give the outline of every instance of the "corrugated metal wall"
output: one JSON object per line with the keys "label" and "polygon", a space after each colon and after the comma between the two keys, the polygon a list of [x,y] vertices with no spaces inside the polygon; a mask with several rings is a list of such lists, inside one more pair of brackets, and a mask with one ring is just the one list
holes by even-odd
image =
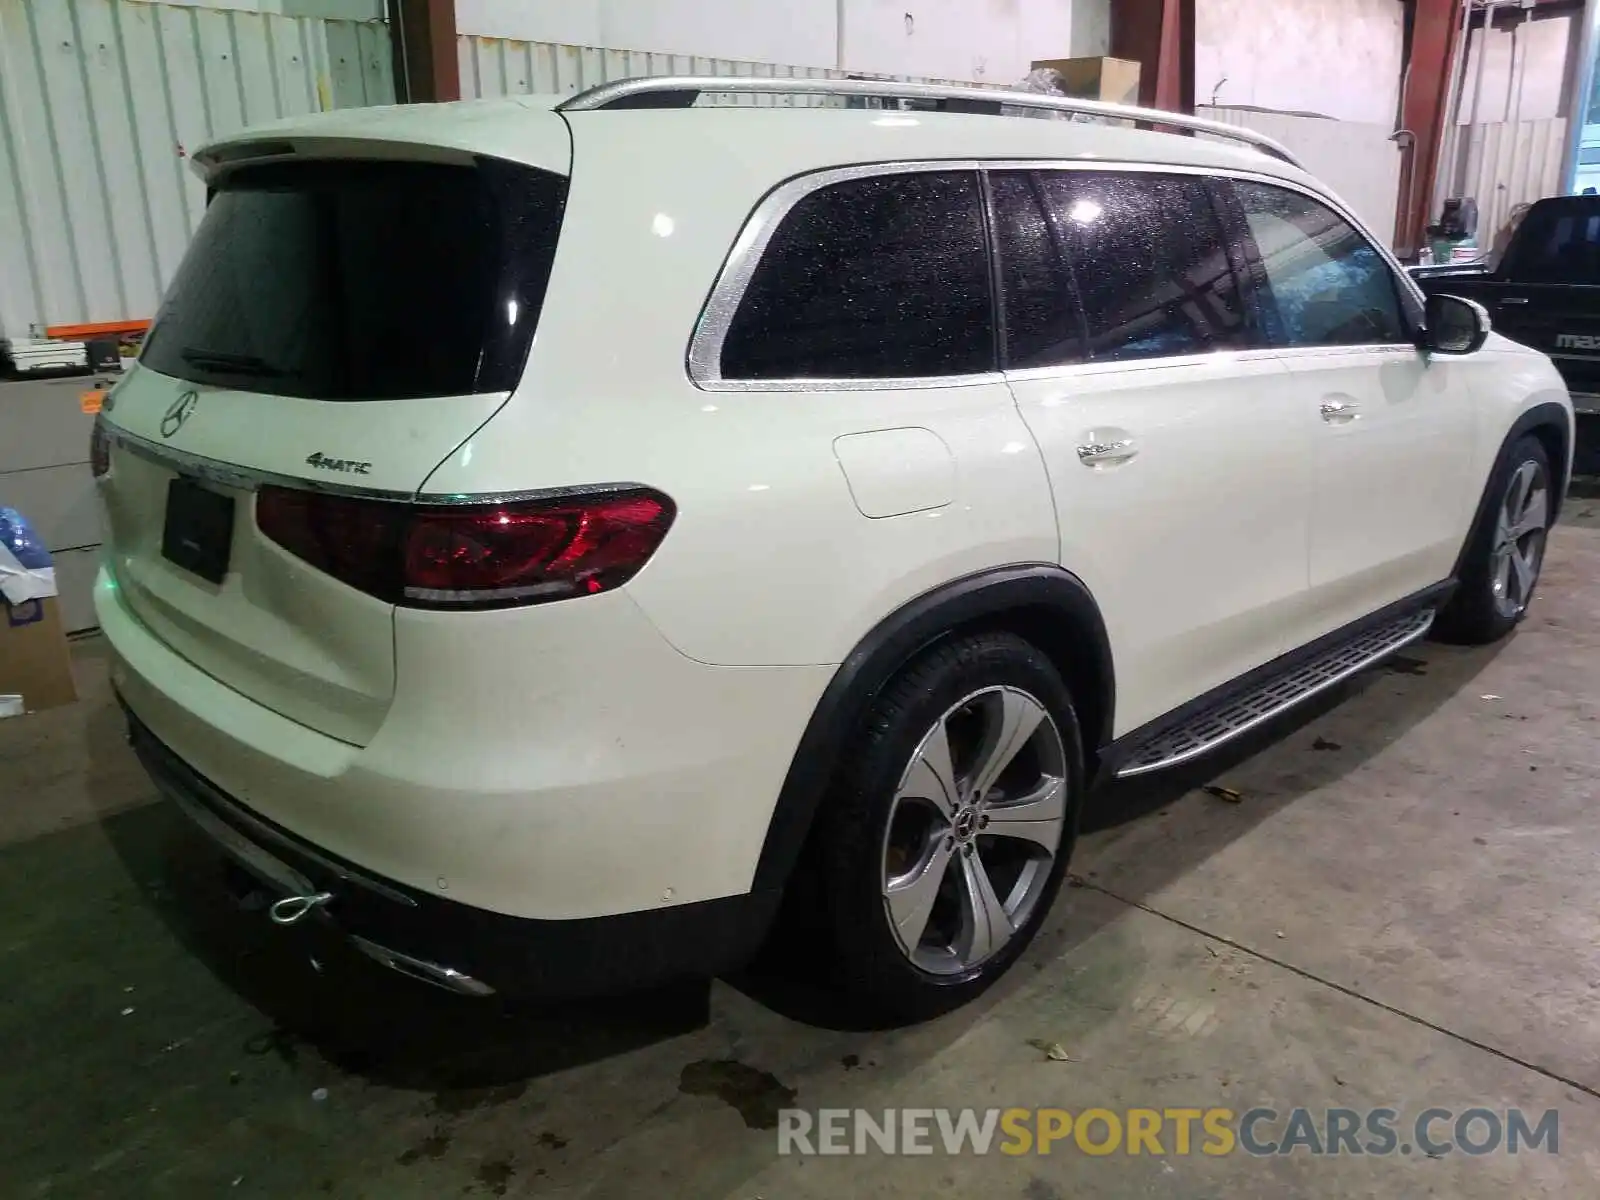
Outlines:
{"label": "corrugated metal wall", "polygon": [[[462,96],[468,98],[534,93],[573,93],[605,82],[647,75],[700,75],[802,78],[839,78],[840,72],[818,68],[806,68],[657,53],[583,47],[462,35],[457,39]],[[804,100],[786,96],[745,97],[748,103],[789,106]],[[714,101],[732,100],[715,96]]]}
{"label": "corrugated metal wall", "polygon": [[[130,0],[0,0],[0,336],[22,336],[49,326],[146,319],[153,313],[203,210],[204,191],[185,163],[188,150],[239,128],[284,116],[394,101],[389,31],[386,23],[289,17]],[[599,83],[644,74],[684,74],[837,77],[840,72],[717,59],[465,36],[458,39],[463,96],[470,98],[539,91],[572,93]],[[744,102],[785,105],[808,102],[796,97],[756,97]]]}
{"label": "corrugated metal wall", "polygon": [[1299,158],[1303,165],[1332,189],[1381,240],[1392,246],[1402,155],[1387,126],[1246,108],[1199,107],[1196,114],[1259,131],[1277,139]]}
{"label": "corrugated metal wall", "polygon": [[120,0],[0,0],[0,336],[27,336],[31,327],[149,318],[203,210],[204,192],[184,161],[188,149],[249,124],[325,109],[393,101],[394,92],[386,24],[323,20]]}
{"label": "corrugated metal wall", "polygon": [[[685,75],[782,78],[846,78],[846,73],[837,70],[662,53],[598,48],[463,35],[458,38],[458,58],[463,99],[534,93],[574,93],[606,82],[642,76]],[[737,96],[725,95],[708,97],[711,104],[800,107],[828,102],[818,97],[774,95]],[[979,84],[922,77],[853,74],[861,78],[894,79],[972,87]]]}
{"label": "corrugated metal wall", "polygon": [[1475,126],[1454,125],[1447,130],[1440,157],[1440,165],[1429,220],[1436,219],[1446,196],[1469,196],[1476,199],[1479,210],[1478,244],[1485,249],[1493,247],[1521,206],[1561,192],[1567,120],[1559,117],[1512,123],[1488,123]]}

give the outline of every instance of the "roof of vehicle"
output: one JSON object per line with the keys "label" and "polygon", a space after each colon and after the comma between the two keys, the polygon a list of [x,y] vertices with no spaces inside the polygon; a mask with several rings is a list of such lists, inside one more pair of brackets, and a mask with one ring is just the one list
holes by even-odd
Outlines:
{"label": "roof of vehicle", "polygon": [[206,146],[195,155],[200,165],[219,148],[272,139],[360,140],[436,146],[564,171],[552,138],[564,118],[578,137],[604,130],[606,137],[680,138],[685,169],[694,169],[707,140],[735,146],[752,160],[765,160],[778,178],[832,166],[883,161],[974,159],[1064,159],[1155,164],[1253,172],[1304,181],[1310,178],[1298,168],[1242,143],[1156,132],[1086,120],[876,109],[743,104],[671,109],[552,111],[565,96],[527,95],[486,100],[358,108],[291,118],[242,131]]}
{"label": "roof of vehicle", "polygon": [[1569,208],[1585,210],[1600,208],[1600,194],[1567,194],[1558,196],[1545,197],[1535,201],[1529,208],[1534,209],[1547,210],[1555,208]]}

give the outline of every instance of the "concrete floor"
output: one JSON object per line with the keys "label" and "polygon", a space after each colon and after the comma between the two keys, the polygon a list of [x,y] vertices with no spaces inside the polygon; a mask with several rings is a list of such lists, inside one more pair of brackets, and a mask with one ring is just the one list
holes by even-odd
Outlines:
{"label": "concrete floor", "polygon": [[[1473,652],[1428,645],[1190,774],[1113,789],[1091,814],[1069,889],[1019,969],[974,1008],[919,1028],[890,1032],[853,1029],[792,970],[541,1014],[456,999],[384,973],[342,950],[236,910],[219,890],[216,857],[152,791],[123,747],[97,642],[76,646],[84,699],[77,706],[0,725],[0,1196],[438,1197],[442,1195],[761,1198],[924,1195],[979,1189],[995,1197],[1592,1196],[1600,1166],[1600,951],[1600,723],[1600,500],[1578,496],[1554,539],[1534,614],[1508,645]],[[808,1107],[950,1106],[1396,1108],[1409,1120],[1426,1107],[1559,1110],[1559,1154],[1328,1157],[1088,1156],[1066,1143],[1049,1156],[779,1158],[770,1121],[781,1104]],[[1198,790],[1214,780],[1240,792],[1235,804]],[[1070,1061],[1052,1061],[1034,1043],[1061,1045]]]}

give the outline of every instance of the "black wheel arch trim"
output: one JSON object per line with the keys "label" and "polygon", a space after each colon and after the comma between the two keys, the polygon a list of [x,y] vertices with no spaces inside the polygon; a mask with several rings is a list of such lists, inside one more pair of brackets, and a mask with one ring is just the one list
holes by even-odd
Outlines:
{"label": "black wheel arch trim", "polygon": [[1560,514],[1570,482],[1575,430],[1565,407],[1557,402],[1551,401],[1535,405],[1521,414],[1506,433],[1493,459],[1476,509],[1452,572],[1454,578],[1460,578],[1475,538],[1495,501],[1492,490],[1495,473],[1504,455],[1516,441],[1540,428],[1553,428],[1561,435],[1564,453],[1550,463],[1556,477],[1549,524],[1554,525]]}
{"label": "black wheel arch trim", "polygon": [[1094,702],[1095,722],[1083,729],[1086,752],[1093,755],[1109,740],[1114,711],[1115,679],[1109,640],[1098,605],[1083,581],[1057,565],[1034,563],[990,569],[950,582],[912,599],[871,629],[840,665],[819,700],[798,745],[774,809],[751,888],[755,893],[784,888],[796,864],[843,750],[876,698],[904,665],[923,650],[958,631],[992,622],[1003,628],[1006,618],[1028,613],[1060,616],[1062,637],[1070,640],[1099,685],[1099,696],[1079,698],[1080,703]]}

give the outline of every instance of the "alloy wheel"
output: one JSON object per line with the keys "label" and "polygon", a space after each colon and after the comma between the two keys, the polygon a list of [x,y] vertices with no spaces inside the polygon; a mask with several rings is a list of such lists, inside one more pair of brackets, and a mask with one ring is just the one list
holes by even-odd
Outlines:
{"label": "alloy wheel", "polygon": [[1503,617],[1516,618],[1525,610],[1532,596],[1542,562],[1549,517],[1549,490],[1544,470],[1538,462],[1529,459],[1519,466],[1510,479],[1497,519],[1495,539],[1491,555],[1491,585],[1496,606]]}
{"label": "alloy wheel", "polygon": [[891,807],[882,853],[882,893],[887,917],[901,950],[916,967],[936,975],[964,974],[997,954],[1027,923],[1048,885],[1070,810],[1064,742],[1055,721],[1037,698],[1013,686],[993,686],[973,693],[949,709],[922,738],[903,773]]}

